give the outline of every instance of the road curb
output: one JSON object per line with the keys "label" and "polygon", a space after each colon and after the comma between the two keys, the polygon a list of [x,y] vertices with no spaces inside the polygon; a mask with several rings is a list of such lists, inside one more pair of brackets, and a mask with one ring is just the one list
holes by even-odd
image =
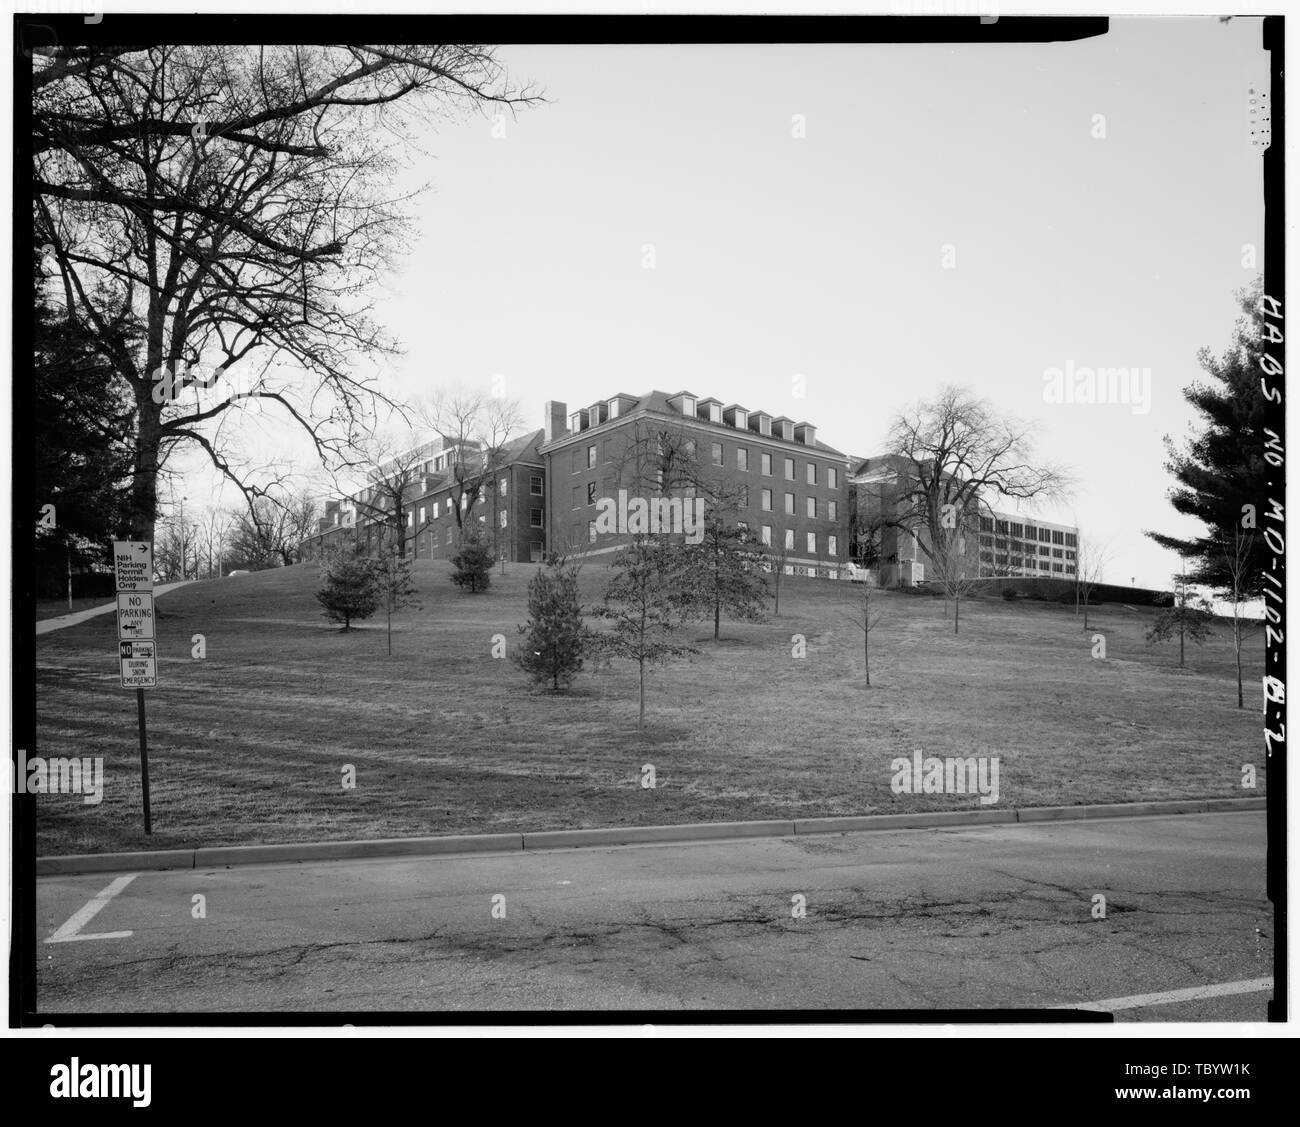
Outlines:
{"label": "road curb", "polygon": [[135,870],[204,869],[242,865],[317,861],[524,852],[554,849],[602,847],[648,843],[680,843],[766,837],[793,837],[823,834],[1149,816],[1265,810],[1265,797],[1237,799],[1178,800],[999,810],[981,809],[917,813],[571,830],[219,847],[43,857],[35,859],[36,876]]}

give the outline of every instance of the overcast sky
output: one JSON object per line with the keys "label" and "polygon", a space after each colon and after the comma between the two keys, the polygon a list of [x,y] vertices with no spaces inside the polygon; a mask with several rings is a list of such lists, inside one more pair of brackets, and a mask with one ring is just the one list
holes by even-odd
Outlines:
{"label": "overcast sky", "polygon": [[[379,303],[378,315],[407,348],[383,384],[398,399],[456,383],[487,388],[499,373],[535,428],[550,397],[578,407],[615,394],[686,390],[816,423],[821,439],[851,454],[878,454],[893,412],[951,382],[972,387],[1001,410],[1034,422],[1042,455],[1074,469],[1076,498],[1037,515],[1072,522],[1112,547],[1107,580],[1166,587],[1178,561],[1143,537],[1142,530],[1193,531],[1167,504],[1162,435],[1183,436],[1193,417],[1180,392],[1198,376],[1197,349],[1226,347],[1237,312],[1233,294],[1255,274],[1242,263],[1244,243],[1263,249],[1262,154],[1247,139],[1248,88],[1267,82],[1259,19],[1119,19],[1103,38],[1063,44],[969,46],[501,47],[513,79],[537,81],[550,101],[507,121],[502,138],[489,117],[442,122],[409,173],[435,187],[414,206],[419,234]],[[1067,366],[1150,368],[1150,407],[1045,403],[1044,371]]]}

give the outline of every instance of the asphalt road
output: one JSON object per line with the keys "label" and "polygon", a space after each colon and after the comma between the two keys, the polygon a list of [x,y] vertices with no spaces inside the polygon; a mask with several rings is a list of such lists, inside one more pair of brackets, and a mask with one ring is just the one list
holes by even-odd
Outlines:
{"label": "asphalt road", "polygon": [[[39,885],[39,1004],[41,1013],[682,1009],[966,1009],[1101,1004],[1127,1021],[1264,1021],[1272,963],[1272,917],[1264,890],[1265,814],[1254,812],[903,831],[425,859],[323,863],[41,878]],[[1106,918],[1093,918],[1097,894],[1106,897]],[[1221,984],[1228,992],[1202,998],[1200,990]]]}

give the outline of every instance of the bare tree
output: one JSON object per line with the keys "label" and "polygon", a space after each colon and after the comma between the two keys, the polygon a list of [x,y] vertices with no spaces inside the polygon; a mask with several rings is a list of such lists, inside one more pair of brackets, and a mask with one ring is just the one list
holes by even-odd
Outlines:
{"label": "bare tree", "polygon": [[919,404],[895,416],[886,446],[898,472],[874,519],[879,526],[913,534],[921,551],[947,582],[955,582],[955,548],[960,541],[978,535],[980,516],[992,517],[994,498],[1015,500],[1054,499],[1063,495],[1071,484],[1063,469],[1036,462],[1030,426],[1010,416],[997,413],[992,406],[966,389],[947,386],[933,402]]}
{"label": "bare tree", "polygon": [[424,472],[431,455],[426,445],[413,445],[414,436],[408,431],[390,430],[375,433],[354,442],[346,464],[349,469],[364,469],[366,483],[353,495],[360,527],[368,541],[374,532],[379,555],[391,550],[405,559],[409,524],[411,528],[410,538],[416,546],[424,525],[416,528],[408,506],[433,476]]}
{"label": "bare tree", "polygon": [[1249,596],[1249,591],[1253,577],[1253,560],[1255,552],[1252,531],[1245,530],[1238,523],[1234,523],[1232,536],[1221,535],[1218,542],[1222,558],[1222,570],[1229,578],[1229,583],[1223,590],[1224,595],[1230,600],[1232,608],[1232,636],[1236,668],[1238,709],[1244,708],[1242,661],[1242,606]]}
{"label": "bare tree", "polygon": [[291,565],[299,560],[303,542],[314,526],[317,513],[316,501],[305,494],[259,496],[235,520],[230,542],[230,560],[249,571]]}
{"label": "bare tree", "polygon": [[1075,578],[1076,604],[1076,616],[1081,605],[1083,613],[1083,630],[1089,629],[1088,620],[1089,599],[1096,587],[1102,583],[1104,569],[1109,564],[1111,557],[1108,543],[1099,542],[1080,534],[1076,537],[1076,574]]}
{"label": "bare tree", "polygon": [[954,610],[954,634],[959,634],[961,600],[977,586],[980,578],[977,560],[973,560],[967,541],[967,528],[959,526],[949,528],[941,524],[934,532],[935,539],[928,554],[937,581],[940,585],[945,597],[945,615],[947,603],[951,600]]}
{"label": "bare tree", "polygon": [[[56,267],[64,317],[89,330],[136,408],[130,527],[137,538],[154,539],[158,474],[174,447],[195,444],[251,503],[268,491],[241,466],[230,445],[240,429],[221,423],[255,404],[281,414],[309,435],[323,461],[344,450],[380,394],[371,382],[353,374],[353,361],[396,349],[370,318],[366,290],[407,240],[406,199],[392,192],[404,140],[418,131],[405,114],[436,115],[493,104],[511,108],[537,99],[509,86],[491,49],[479,46],[247,46],[216,44],[119,48],[37,47],[32,82],[34,125],[33,202],[37,241]],[[142,340],[117,330],[139,324]]]}
{"label": "bare tree", "polygon": [[[441,392],[419,410],[420,419],[442,437],[450,454],[446,469],[452,486],[452,510],[457,526],[458,543],[465,541],[467,524],[474,527],[474,506],[481,500],[495,513],[498,494],[497,472],[503,467],[508,442],[523,422],[522,410],[517,401],[464,390]],[[496,520],[492,520],[493,557],[499,555],[499,529]]]}
{"label": "bare tree", "polygon": [[868,689],[871,685],[870,674],[870,635],[883,618],[883,612],[873,607],[871,582],[863,582],[859,589],[853,584],[849,585],[849,598],[851,609],[846,616],[864,635],[864,663],[865,683]]}

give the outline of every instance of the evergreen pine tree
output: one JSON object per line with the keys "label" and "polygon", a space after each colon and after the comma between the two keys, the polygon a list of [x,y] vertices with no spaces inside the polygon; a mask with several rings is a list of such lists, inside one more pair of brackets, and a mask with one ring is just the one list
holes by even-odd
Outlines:
{"label": "evergreen pine tree", "polygon": [[576,569],[564,565],[550,564],[535,575],[528,587],[529,620],[527,624],[518,628],[524,636],[512,659],[539,684],[549,682],[556,693],[568,687],[583,666],[583,659],[589,645],[589,633],[582,618]]}
{"label": "evergreen pine tree", "polygon": [[350,629],[352,620],[370,618],[379,606],[379,588],[372,561],[352,555],[341,554],[323,564],[321,574],[324,584],[315,596],[324,608],[325,617],[331,621],[342,623],[344,632]]}
{"label": "evergreen pine tree", "polygon": [[[1233,577],[1223,554],[1223,542],[1233,540],[1237,528],[1255,528],[1255,516],[1266,509],[1267,481],[1276,474],[1265,462],[1266,437],[1264,431],[1267,402],[1260,392],[1261,357],[1269,340],[1276,340],[1278,331],[1263,313],[1261,281],[1238,294],[1245,316],[1238,321],[1230,349],[1219,359],[1203,347],[1197,358],[1214,383],[1195,383],[1184,390],[1184,397],[1204,418],[1204,429],[1180,451],[1166,438],[1169,460],[1166,467],[1178,482],[1169,492],[1169,500],[1179,513],[1197,518],[1205,527],[1205,535],[1185,539],[1150,531],[1146,534],[1157,543],[1194,562],[1188,579],[1193,582],[1226,590],[1233,588]],[[1260,595],[1269,554],[1262,536],[1254,538],[1244,574],[1249,580],[1245,595]]]}
{"label": "evergreen pine tree", "polygon": [[491,546],[479,536],[470,536],[463,540],[452,560],[453,569],[452,580],[457,586],[467,587],[472,594],[487,589],[490,583],[492,566],[495,562]]}

